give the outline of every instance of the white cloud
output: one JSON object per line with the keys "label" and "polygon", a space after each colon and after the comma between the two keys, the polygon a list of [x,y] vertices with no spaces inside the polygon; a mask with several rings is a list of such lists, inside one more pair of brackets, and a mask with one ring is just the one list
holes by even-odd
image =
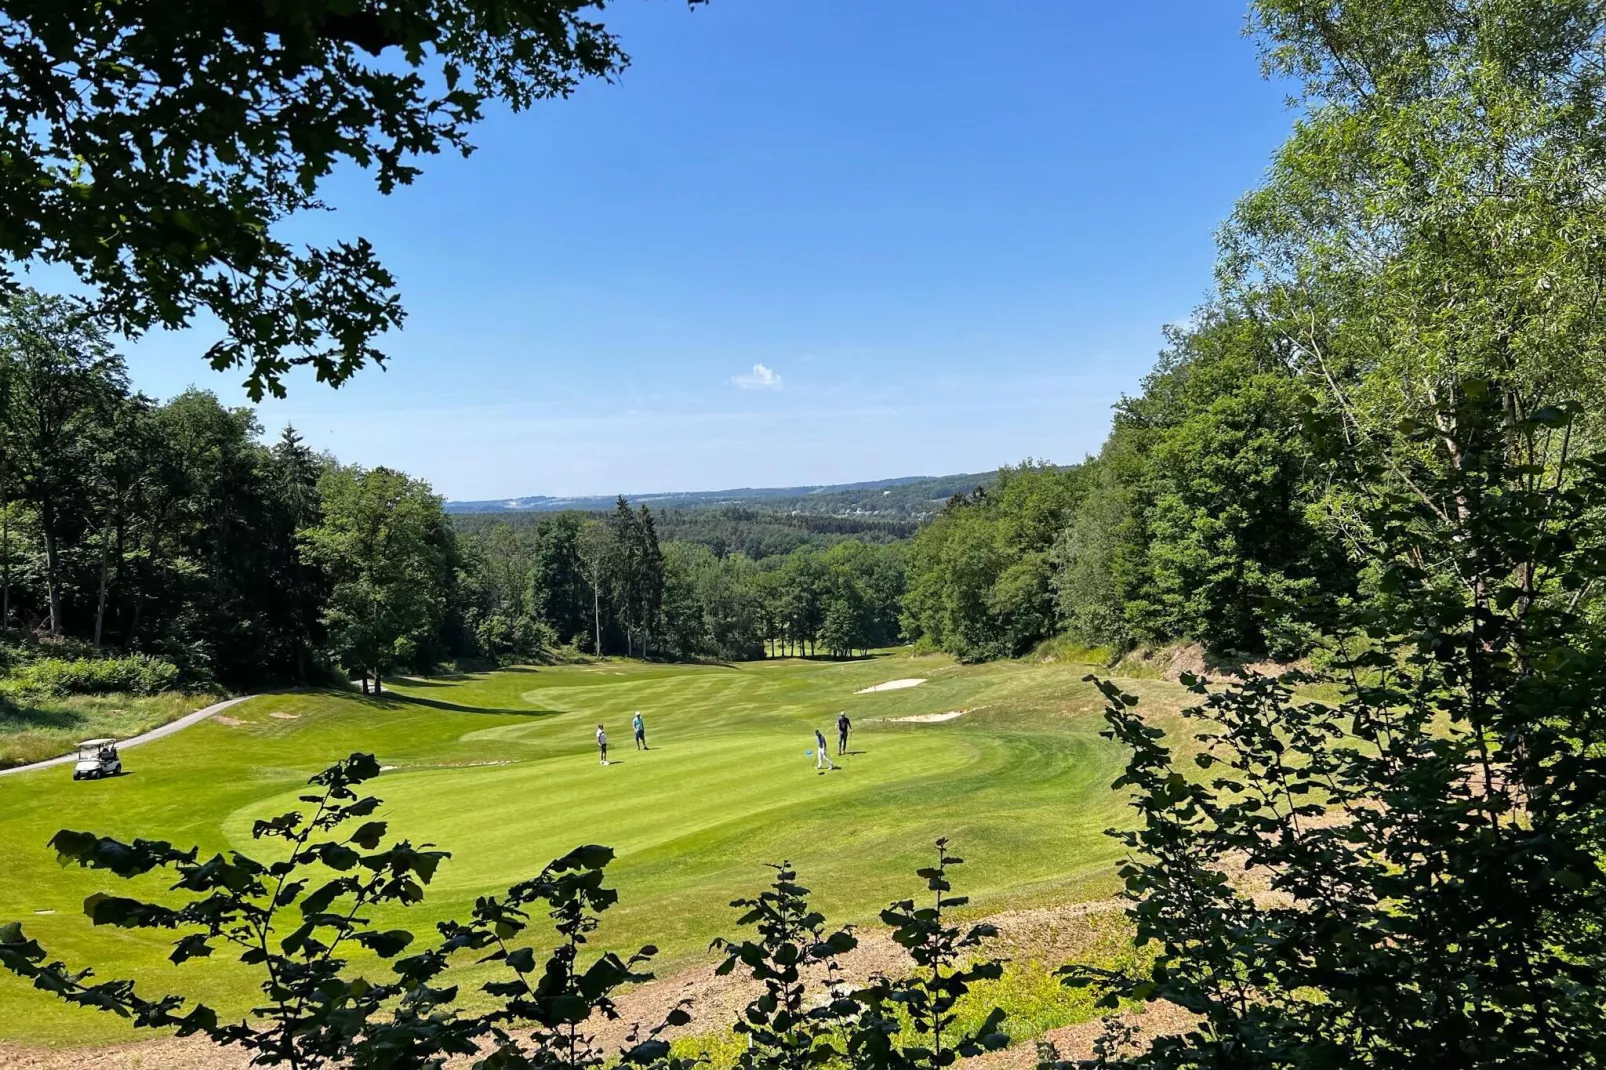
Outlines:
{"label": "white cloud", "polygon": [[731,382],[738,387],[745,390],[765,389],[772,390],[778,390],[782,388],[783,384],[781,376],[773,369],[761,363],[755,363],[750,374],[739,375],[732,377]]}

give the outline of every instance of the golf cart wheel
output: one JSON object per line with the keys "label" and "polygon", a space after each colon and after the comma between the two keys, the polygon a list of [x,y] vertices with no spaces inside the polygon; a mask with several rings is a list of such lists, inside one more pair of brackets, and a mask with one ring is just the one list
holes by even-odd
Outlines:
{"label": "golf cart wheel", "polygon": [[75,770],[72,775],[72,779],[75,781],[79,781],[82,779],[82,775],[79,771]]}

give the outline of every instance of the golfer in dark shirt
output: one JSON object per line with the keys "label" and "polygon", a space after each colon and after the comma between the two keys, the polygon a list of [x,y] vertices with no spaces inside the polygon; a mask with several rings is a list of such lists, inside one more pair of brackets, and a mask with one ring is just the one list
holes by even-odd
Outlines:
{"label": "golfer in dark shirt", "polygon": [[851,723],[845,710],[839,714],[836,723],[838,734],[838,755],[845,755]]}

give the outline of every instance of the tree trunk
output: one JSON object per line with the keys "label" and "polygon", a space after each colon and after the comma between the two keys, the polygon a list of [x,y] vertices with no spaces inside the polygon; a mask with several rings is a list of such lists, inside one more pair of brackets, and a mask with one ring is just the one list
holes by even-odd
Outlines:
{"label": "tree trunk", "polygon": [[[156,577],[159,563],[160,534],[163,518],[159,515],[153,518],[143,573],[149,581]],[[124,638],[125,645],[131,645],[136,642],[139,634],[145,600],[145,584],[136,584],[133,602],[133,610],[128,630]]]}
{"label": "tree trunk", "polygon": [[376,696],[382,693],[381,672],[376,668],[373,673],[373,692]]}
{"label": "tree trunk", "polygon": [[602,654],[602,649],[600,623],[600,593],[595,582],[593,583],[595,635],[594,655],[600,658]]}
{"label": "tree trunk", "polygon": [[127,516],[120,516],[116,529],[115,554],[118,565],[115,575],[117,580],[120,596],[118,605],[112,608],[115,615],[115,629],[121,646],[127,647],[127,592],[129,587],[127,553]]}
{"label": "tree trunk", "polygon": [[108,579],[108,566],[109,546],[104,537],[103,532],[100,561],[99,587],[94,629],[94,644],[98,651],[103,647],[103,629],[107,597]]}
{"label": "tree trunk", "polygon": [[4,471],[0,469],[0,572],[4,573],[0,581],[0,629],[9,628],[10,616],[10,562],[9,525],[9,503],[8,490]]}
{"label": "tree trunk", "polygon": [[49,628],[51,635],[60,636],[63,628],[58,554],[55,536],[53,518],[47,511],[42,511],[41,520],[46,560],[46,577],[49,608]]}
{"label": "tree trunk", "polygon": [[369,674],[365,668],[361,673],[361,683],[362,693],[367,696],[370,693],[369,686]]}

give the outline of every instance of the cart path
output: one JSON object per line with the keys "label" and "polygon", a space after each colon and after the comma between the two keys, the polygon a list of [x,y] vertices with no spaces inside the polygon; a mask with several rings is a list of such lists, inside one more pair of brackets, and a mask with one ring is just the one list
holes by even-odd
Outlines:
{"label": "cart path", "polygon": [[[148,732],[117,742],[118,751],[153,741],[175,733],[239,703],[258,696],[246,695],[225,700],[186,715]],[[0,777],[76,762],[76,750],[68,754],[31,764],[0,769]]]}

